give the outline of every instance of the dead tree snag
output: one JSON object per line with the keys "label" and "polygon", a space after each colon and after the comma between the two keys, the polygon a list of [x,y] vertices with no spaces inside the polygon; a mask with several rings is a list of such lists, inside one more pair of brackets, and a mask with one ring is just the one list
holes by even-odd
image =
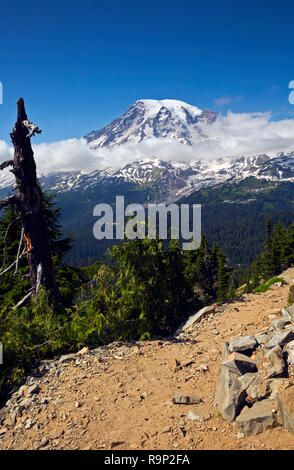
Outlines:
{"label": "dead tree snag", "polygon": [[21,219],[23,237],[26,249],[27,260],[28,259],[31,290],[31,296],[35,296],[40,285],[57,294],[57,290],[52,261],[48,236],[48,231],[44,215],[43,200],[42,193],[37,178],[35,161],[30,139],[35,133],[41,133],[38,127],[28,120],[26,113],[23,99],[21,98],[17,103],[17,120],[11,134],[10,133],[14,149],[14,159],[1,164],[0,169],[12,166],[11,172],[15,175],[17,194],[9,197],[0,201],[0,209],[10,204],[14,205]]}

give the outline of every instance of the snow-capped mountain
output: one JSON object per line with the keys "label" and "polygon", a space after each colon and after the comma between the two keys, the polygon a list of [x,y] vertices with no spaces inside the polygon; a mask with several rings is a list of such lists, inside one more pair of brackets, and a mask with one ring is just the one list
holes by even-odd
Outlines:
{"label": "snow-capped mountain", "polygon": [[107,185],[125,182],[140,186],[159,187],[159,200],[175,200],[201,188],[214,186],[214,185],[230,181],[240,181],[251,176],[261,180],[276,181],[287,181],[294,182],[294,152],[286,154],[282,153],[271,157],[265,154],[251,157],[242,157],[238,159],[226,158],[217,158],[206,161],[197,160],[186,163],[176,162],[166,162],[155,159],[141,159],[126,165],[117,171],[111,169],[100,171],[98,170],[89,174],[83,174],[79,172],[61,173],[54,174],[41,178],[41,182],[48,188],[61,191],[79,190],[84,191],[94,187],[98,183]]}
{"label": "snow-capped mountain", "polygon": [[[230,157],[203,159],[196,158],[188,162],[163,161],[155,157],[150,158],[140,157],[135,161],[127,162],[119,168],[111,168],[89,172],[73,171],[65,171],[46,174],[39,178],[42,185],[47,189],[62,193],[79,192],[84,193],[89,191],[103,197],[104,189],[111,187],[114,192],[118,184],[121,191],[123,185],[146,189],[153,189],[148,194],[148,200],[159,202],[168,202],[177,200],[201,188],[213,186],[220,183],[238,181],[251,176],[260,179],[275,181],[289,181],[294,182],[294,152],[271,155],[243,156],[237,159]],[[101,130],[91,132],[85,138],[92,149],[108,148],[114,151],[116,146],[134,147],[150,138],[154,140],[158,139],[169,142],[174,139],[183,146],[189,146],[206,139],[201,129],[201,124],[209,125],[218,118],[218,114],[213,111],[203,110],[178,100],[139,100],[128,109],[123,115]],[[13,186],[14,178],[10,171],[6,170],[0,173],[0,192],[2,197]]]}
{"label": "snow-capped mountain", "polygon": [[[112,187],[126,185],[132,185],[137,187],[155,189],[154,202],[166,202],[175,201],[199,189],[211,187],[221,183],[240,181],[251,176],[259,180],[276,181],[287,181],[294,182],[294,152],[286,154],[281,153],[274,156],[262,155],[250,157],[242,157],[238,159],[228,158],[218,158],[207,160],[195,160],[187,163],[175,162],[166,162],[155,159],[141,159],[127,164],[119,169],[97,170],[87,174],[76,171],[52,173],[40,178],[41,185],[49,190],[62,193],[69,192],[82,192],[95,191],[104,187]],[[10,185],[5,179],[0,186],[3,192]]]}
{"label": "snow-capped mountain", "polygon": [[190,145],[206,138],[202,132],[199,124],[204,123],[210,123],[214,122],[218,114],[214,111],[202,110],[197,107],[178,100],[160,100],[144,99],[136,102],[121,116],[113,121],[101,130],[93,131],[85,136],[90,147],[94,149],[101,147],[108,147],[116,145],[127,144],[136,145],[150,138],[165,138],[174,139],[181,143]]}

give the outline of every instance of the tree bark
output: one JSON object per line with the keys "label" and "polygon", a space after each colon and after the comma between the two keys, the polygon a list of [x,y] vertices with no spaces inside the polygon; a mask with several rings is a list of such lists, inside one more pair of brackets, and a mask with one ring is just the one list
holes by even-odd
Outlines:
{"label": "tree bark", "polygon": [[[13,196],[11,201],[16,207],[21,219],[29,266],[30,279],[32,296],[35,296],[40,284],[57,295],[58,294],[53,267],[48,236],[48,230],[44,216],[43,199],[41,190],[37,179],[34,155],[31,145],[29,129],[23,124],[27,119],[23,98],[21,98],[17,103],[18,114],[16,123],[11,134],[10,133],[14,149],[14,157],[11,171],[15,176],[18,191],[16,196]],[[7,162],[7,166],[11,164]]]}

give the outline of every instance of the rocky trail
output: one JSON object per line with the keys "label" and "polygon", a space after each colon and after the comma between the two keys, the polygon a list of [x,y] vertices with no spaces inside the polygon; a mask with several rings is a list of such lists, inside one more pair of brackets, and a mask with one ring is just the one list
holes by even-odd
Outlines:
{"label": "rocky trail", "polygon": [[[247,435],[239,427],[237,421],[226,421],[215,402],[217,378],[222,361],[227,358],[224,354],[224,342],[230,342],[231,337],[250,336],[270,330],[273,321],[281,318],[281,311],[288,303],[289,286],[294,278],[294,268],[282,274],[288,285],[275,285],[265,293],[244,295],[240,300],[210,307],[198,323],[194,322],[171,340],[124,343],[115,343],[89,351],[85,349],[78,353],[42,362],[39,368],[11,398],[0,411],[0,449],[91,449],[142,450],[271,449],[294,449],[294,435],[283,426],[276,398],[270,401],[274,423],[257,435]],[[292,366],[288,366],[288,378],[277,379],[286,384],[284,390],[294,383],[292,376]]]}

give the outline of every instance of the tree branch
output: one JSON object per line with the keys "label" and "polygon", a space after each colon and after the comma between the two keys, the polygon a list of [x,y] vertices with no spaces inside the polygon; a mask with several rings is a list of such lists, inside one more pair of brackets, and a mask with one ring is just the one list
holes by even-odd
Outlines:
{"label": "tree branch", "polygon": [[10,160],[6,161],[0,164],[0,170],[2,170],[9,166],[13,166],[13,160]]}
{"label": "tree branch", "polygon": [[16,196],[12,196],[8,197],[4,199],[0,200],[0,209],[1,209],[9,205],[12,205],[16,203]]}
{"label": "tree branch", "polygon": [[33,293],[31,292],[29,292],[25,297],[16,304],[13,308],[13,310],[26,304],[32,296]]}
{"label": "tree branch", "polygon": [[4,238],[4,248],[3,257],[3,261],[2,265],[0,269],[0,274],[6,263],[6,251],[7,247],[6,242],[7,238],[10,228],[16,221],[20,219],[20,217],[18,217],[12,221],[8,226],[5,233]]}
{"label": "tree branch", "polygon": [[26,120],[21,123],[30,131],[31,131],[26,137],[32,137],[36,134],[35,133],[41,134],[42,132],[43,131],[39,129],[39,127],[30,121],[28,120]]}
{"label": "tree branch", "polygon": [[[12,264],[3,271],[0,272],[0,276],[6,273],[7,272],[16,264],[18,260],[16,259]],[[23,251],[20,255],[18,259],[20,259],[25,253],[26,255],[26,251],[25,247]]]}
{"label": "tree branch", "polygon": [[14,273],[14,275],[17,274],[18,270],[18,266],[20,257],[20,252],[23,242],[24,233],[24,229],[22,228],[21,232],[21,236],[18,248],[17,256],[16,261],[16,265]]}

